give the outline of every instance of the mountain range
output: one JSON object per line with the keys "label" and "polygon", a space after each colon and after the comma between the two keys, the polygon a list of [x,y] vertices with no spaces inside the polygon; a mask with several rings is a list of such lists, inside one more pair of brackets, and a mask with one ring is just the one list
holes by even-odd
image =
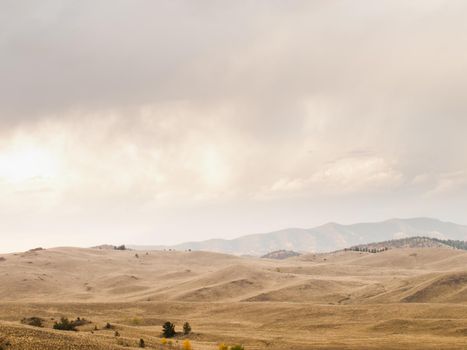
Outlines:
{"label": "mountain range", "polygon": [[268,233],[246,235],[233,239],[213,239],[202,241],[187,242],[170,246],[141,246],[131,245],[127,247],[138,250],[162,250],[166,249],[185,250],[196,250],[216,252],[238,255],[245,255],[260,256],[275,251],[283,249],[301,252],[329,252],[357,245],[403,238],[414,236],[434,237],[440,239],[467,240],[467,226],[430,218],[418,218],[400,219],[396,218],[380,222],[366,223],[359,223],[348,225],[344,225],[336,223],[329,223],[309,229],[299,228],[290,228]]}

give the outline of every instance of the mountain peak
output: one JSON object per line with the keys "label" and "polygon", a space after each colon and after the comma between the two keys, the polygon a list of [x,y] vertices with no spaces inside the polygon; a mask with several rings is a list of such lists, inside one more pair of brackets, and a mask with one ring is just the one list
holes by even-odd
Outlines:
{"label": "mountain peak", "polygon": [[207,241],[182,243],[174,246],[143,247],[129,246],[135,249],[156,249],[199,250],[241,255],[250,255],[261,256],[273,251],[284,250],[302,252],[322,252],[333,251],[358,245],[417,236],[432,237],[440,239],[467,240],[467,226],[459,225],[433,218],[419,217],[417,218],[394,218],[379,222],[359,223],[347,225],[331,222],[310,229],[290,228],[262,234],[252,234],[229,240],[219,239],[212,239]]}

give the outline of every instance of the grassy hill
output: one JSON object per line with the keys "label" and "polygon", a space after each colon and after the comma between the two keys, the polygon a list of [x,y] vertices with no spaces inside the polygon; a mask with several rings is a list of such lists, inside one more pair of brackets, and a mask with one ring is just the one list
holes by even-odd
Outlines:
{"label": "grassy hill", "polygon": [[[467,251],[435,247],[390,249],[377,254],[359,251],[338,251],[331,253],[307,254],[282,260],[265,259],[204,252],[155,251],[137,252],[128,250],[60,248],[1,255],[0,268],[0,341],[8,341],[14,349],[119,349],[135,347],[143,337],[149,349],[166,349],[160,345],[161,325],[167,320],[173,321],[179,331],[184,321],[189,321],[195,331],[190,337],[195,350],[213,350],[220,342],[245,344],[246,350],[321,349],[464,349],[467,332],[467,279],[466,275]],[[74,319],[81,317],[92,322],[78,328],[79,332],[66,332],[52,329],[52,323],[64,316]],[[43,328],[31,327],[20,322],[31,317],[39,317],[46,321]],[[108,321],[114,328],[104,328]],[[116,330],[121,336],[115,337]]]}

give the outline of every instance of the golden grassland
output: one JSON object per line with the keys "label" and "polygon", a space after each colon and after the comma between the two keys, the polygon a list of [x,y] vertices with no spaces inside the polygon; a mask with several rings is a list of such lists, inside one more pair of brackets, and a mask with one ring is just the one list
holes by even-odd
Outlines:
{"label": "golden grassland", "polygon": [[[184,321],[190,322],[194,332],[188,336],[195,350],[216,349],[219,343],[244,344],[245,349],[467,349],[467,252],[440,248],[390,250],[382,253],[343,252],[307,255],[282,261],[240,257],[204,252],[143,252],[66,248],[4,255],[0,265],[0,345],[7,349],[120,349],[137,348],[142,337],[148,349],[170,349],[169,345],[161,345],[161,325],[166,321],[173,321],[180,332]],[[51,325],[63,316],[73,319],[79,317],[92,321],[73,332],[54,330]],[[44,328],[22,325],[21,319],[34,316],[45,319]],[[171,348],[179,348],[186,336],[178,335],[173,341]],[[107,322],[115,328],[105,329]]]}

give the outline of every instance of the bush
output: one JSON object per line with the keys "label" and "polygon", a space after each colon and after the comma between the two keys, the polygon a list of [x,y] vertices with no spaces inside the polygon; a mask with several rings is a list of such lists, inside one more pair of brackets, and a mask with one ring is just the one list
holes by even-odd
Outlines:
{"label": "bush", "polygon": [[226,344],[222,343],[218,345],[218,350],[228,350],[228,346]]}
{"label": "bush", "polygon": [[73,321],[70,322],[67,317],[62,317],[60,321],[61,322],[55,322],[54,326],[53,324],[53,329],[59,330],[72,331],[76,331],[76,327]]}
{"label": "bush", "polygon": [[76,327],[91,323],[90,321],[89,321],[84,318],[82,318],[78,317],[75,321],[72,321],[72,322],[75,326]]}
{"label": "bush", "polygon": [[191,350],[193,349],[190,341],[189,340],[185,340],[182,345],[182,349],[185,350]]}
{"label": "bush", "polygon": [[175,325],[172,323],[168,321],[164,323],[163,327],[162,325],[163,330],[162,333],[165,338],[170,338],[174,337],[176,333],[175,330]]}
{"label": "bush", "polygon": [[43,322],[45,321],[41,318],[37,317],[31,317],[29,318],[23,318],[21,321],[21,323],[32,326],[37,327],[43,327]]}
{"label": "bush", "polygon": [[233,345],[235,346],[231,346],[230,349],[231,350],[244,350],[244,349],[243,345]]}
{"label": "bush", "polygon": [[107,322],[104,328],[107,329],[114,329],[115,327],[109,323]]}
{"label": "bush", "polygon": [[187,322],[185,322],[183,326],[183,331],[185,335],[189,335],[190,334],[192,329],[189,323]]}
{"label": "bush", "polygon": [[139,347],[142,348],[146,347],[145,346],[145,343],[143,339],[140,339],[139,343]]}
{"label": "bush", "polygon": [[0,350],[5,350],[9,349],[11,345],[10,341],[4,338],[0,338]]}
{"label": "bush", "polygon": [[167,343],[167,339],[166,338],[162,338],[161,340],[161,344],[164,345],[168,344]]}

